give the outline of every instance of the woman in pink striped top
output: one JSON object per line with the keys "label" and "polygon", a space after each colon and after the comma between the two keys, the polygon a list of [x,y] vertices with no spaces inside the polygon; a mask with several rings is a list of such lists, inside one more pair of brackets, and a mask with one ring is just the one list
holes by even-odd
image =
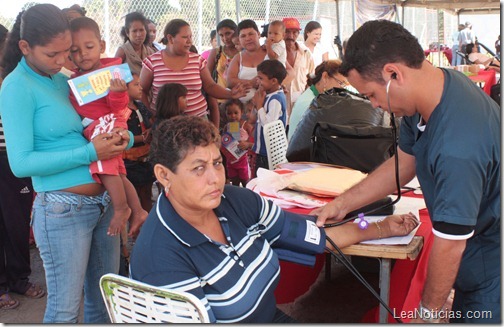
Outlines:
{"label": "woman in pink striped top", "polygon": [[181,19],[173,19],[165,26],[163,42],[166,43],[166,48],[151,55],[144,60],[142,69],[140,75],[140,81],[143,91],[142,101],[154,111],[159,88],[166,83],[179,83],[185,86],[188,90],[187,97],[187,108],[184,114],[200,116],[207,116],[207,103],[201,91],[204,89],[207,94],[219,99],[240,98],[246,94],[247,88],[241,84],[234,87],[230,90],[216,84],[213,80],[210,73],[206,68],[206,60],[199,55],[190,52],[189,49],[192,44],[192,33],[189,24],[185,21]]}

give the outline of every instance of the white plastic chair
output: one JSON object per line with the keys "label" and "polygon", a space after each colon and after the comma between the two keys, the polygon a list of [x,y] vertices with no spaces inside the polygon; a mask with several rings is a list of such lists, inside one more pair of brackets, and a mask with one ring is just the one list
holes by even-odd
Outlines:
{"label": "white plastic chair", "polygon": [[279,120],[275,120],[275,121],[268,123],[263,126],[263,130],[267,153],[269,170],[273,170],[277,164],[288,162],[286,155],[288,144],[285,129],[283,123]]}
{"label": "white plastic chair", "polygon": [[100,288],[110,319],[112,323],[210,323],[208,313],[204,306],[198,298],[189,293],[176,290],[171,290],[150,285],[114,274],[109,273],[101,277],[100,282]]}

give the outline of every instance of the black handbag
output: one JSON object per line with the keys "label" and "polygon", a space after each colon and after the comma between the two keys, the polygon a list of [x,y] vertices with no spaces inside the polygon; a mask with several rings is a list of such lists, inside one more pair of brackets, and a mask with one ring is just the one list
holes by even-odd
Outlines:
{"label": "black handbag", "polygon": [[386,160],[392,156],[394,152],[392,128],[380,126],[356,126],[340,125],[323,122],[318,122],[314,128],[312,136],[312,142],[311,161],[343,166],[361,171],[365,173],[369,173]]}
{"label": "black handbag", "polygon": [[312,145],[310,140],[313,134],[314,128],[317,122],[325,122],[342,125],[363,126],[381,126],[383,123],[383,111],[378,108],[373,108],[370,102],[357,96],[351,92],[344,89],[334,88],[317,96],[312,102],[292,134],[289,143],[286,156],[289,161],[310,161]]}

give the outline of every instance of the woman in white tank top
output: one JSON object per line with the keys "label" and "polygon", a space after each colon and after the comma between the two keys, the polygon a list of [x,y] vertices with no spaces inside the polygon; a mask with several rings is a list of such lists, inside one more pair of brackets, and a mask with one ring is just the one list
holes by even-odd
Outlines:
{"label": "woman in white tank top", "polygon": [[240,43],[243,48],[239,55],[234,57],[230,64],[228,72],[228,87],[232,87],[240,82],[251,87],[247,95],[239,99],[244,103],[248,102],[254,95],[258,84],[256,79],[257,75],[257,66],[266,58],[266,50],[261,47],[259,41],[260,34],[255,22],[251,20],[244,20],[238,24],[238,32]]}

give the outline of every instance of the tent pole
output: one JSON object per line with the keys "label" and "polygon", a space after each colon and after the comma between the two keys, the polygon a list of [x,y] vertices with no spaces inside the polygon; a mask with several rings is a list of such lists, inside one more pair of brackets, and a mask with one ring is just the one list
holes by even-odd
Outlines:
{"label": "tent pole", "polygon": [[312,19],[314,22],[316,19],[318,8],[319,0],[315,0],[314,5]]}
{"label": "tent pole", "polygon": [[264,24],[268,24],[270,19],[270,12],[271,0],[266,0],[266,6],[265,11],[266,9],[265,13]]}
{"label": "tent pole", "polygon": [[[215,0],[215,4],[216,16],[215,14],[216,19],[216,23],[215,27],[221,21],[220,12],[220,0]],[[219,36],[217,35],[216,34],[217,44],[219,46],[221,46],[221,40]]]}
{"label": "tent pole", "polygon": [[355,32],[356,28],[356,21],[355,4],[355,0],[353,0],[351,1],[352,7],[352,26],[353,32],[351,33]]}
{"label": "tent pole", "polygon": [[236,21],[237,25],[241,20],[240,9],[240,0],[235,0],[236,17]]}
{"label": "tent pole", "polygon": [[405,8],[404,4],[401,4],[402,20],[402,26],[404,26],[405,22]]}
{"label": "tent pole", "polygon": [[111,45],[110,38],[110,27],[109,2],[110,1],[106,0],[104,2],[104,26],[105,24],[104,33],[104,37],[107,47],[110,45]]}
{"label": "tent pole", "polygon": [[200,49],[201,49],[202,43],[202,33],[203,7],[203,0],[199,0],[198,3],[198,33],[197,37],[198,41],[198,45],[197,48]]}
{"label": "tent pole", "polygon": [[340,30],[340,21],[339,8],[339,4],[338,0],[335,0],[336,12],[336,16],[337,22],[336,26],[337,30],[337,35],[341,37]]}

